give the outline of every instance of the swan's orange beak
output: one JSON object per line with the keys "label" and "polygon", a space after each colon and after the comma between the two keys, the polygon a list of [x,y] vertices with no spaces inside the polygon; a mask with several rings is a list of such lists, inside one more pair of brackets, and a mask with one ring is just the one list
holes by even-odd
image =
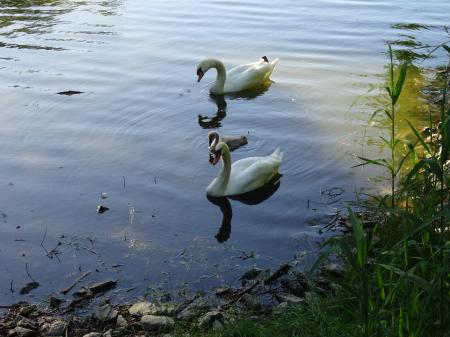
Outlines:
{"label": "swan's orange beak", "polygon": [[220,157],[220,152],[215,152],[217,153],[210,153],[210,156],[209,161],[212,165],[216,165],[220,159],[221,155]]}
{"label": "swan's orange beak", "polygon": [[197,70],[197,74],[198,78],[197,82],[201,82],[200,81],[204,75],[204,73],[201,68],[198,68]]}

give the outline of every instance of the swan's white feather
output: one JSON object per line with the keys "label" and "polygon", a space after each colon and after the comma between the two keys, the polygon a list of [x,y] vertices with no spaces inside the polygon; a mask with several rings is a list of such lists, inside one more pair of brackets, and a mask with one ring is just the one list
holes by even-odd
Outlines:
{"label": "swan's white feather", "polygon": [[211,68],[216,68],[218,73],[215,83],[210,88],[210,92],[213,94],[224,94],[246,90],[254,87],[269,80],[269,78],[278,60],[278,58],[270,62],[266,62],[262,59],[256,62],[237,66],[225,72],[225,68],[222,62],[216,59],[208,59],[204,60],[199,64],[199,68],[205,73]]}
{"label": "swan's white feather", "polygon": [[[207,195],[217,197],[238,195],[252,191],[264,186],[266,184],[278,173],[283,154],[278,147],[271,155],[263,157],[250,157],[239,160],[232,164],[230,168],[230,174],[228,182],[226,182],[223,175],[223,171],[221,173],[217,178],[215,178],[207,188]],[[227,147],[225,156],[230,156]],[[223,170],[227,169],[225,166]]]}
{"label": "swan's white feather", "polygon": [[226,75],[226,79],[224,87],[224,93],[236,92],[246,90],[256,86],[268,80],[278,59],[275,60],[271,63],[264,62],[262,59],[258,62],[237,66],[227,71]]}

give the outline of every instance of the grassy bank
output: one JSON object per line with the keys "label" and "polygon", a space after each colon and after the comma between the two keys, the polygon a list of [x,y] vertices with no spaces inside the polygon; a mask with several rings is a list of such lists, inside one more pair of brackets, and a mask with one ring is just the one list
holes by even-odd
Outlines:
{"label": "grassy bank", "polygon": [[[450,110],[448,102],[449,65],[436,69],[434,83],[439,84],[435,107],[439,113],[430,116],[427,129],[419,130],[407,120],[397,120],[398,99],[409,100],[402,95],[402,90],[411,64],[407,62],[396,64],[390,45],[387,89],[390,104],[374,112],[372,119],[381,119],[389,125],[389,137],[381,137],[382,141],[389,150],[389,157],[380,159],[362,158],[359,166],[374,165],[383,167],[389,175],[390,194],[378,196],[361,206],[362,212],[355,213],[349,208],[349,216],[353,229],[351,234],[333,238],[325,244],[326,251],[318,261],[318,265],[331,256],[338,256],[344,267],[344,277],[334,280],[335,289],[332,295],[325,297],[312,293],[301,305],[287,308],[267,318],[238,317],[220,331],[202,332],[191,326],[179,326],[173,334],[181,336],[190,330],[192,336],[254,337],[275,336],[408,336],[414,337],[433,336],[450,336],[450,211],[449,204]],[[398,136],[399,122],[406,123],[410,131],[408,137]],[[450,61],[450,48],[441,44],[440,49],[446,49]]]}

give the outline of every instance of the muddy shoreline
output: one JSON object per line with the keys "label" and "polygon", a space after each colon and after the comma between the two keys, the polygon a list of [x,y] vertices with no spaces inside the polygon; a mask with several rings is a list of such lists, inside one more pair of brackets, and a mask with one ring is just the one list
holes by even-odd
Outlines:
{"label": "muddy shoreline", "polygon": [[[174,302],[162,295],[156,300],[141,299],[131,302],[124,303],[115,296],[116,280],[108,280],[86,286],[80,286],[84,273],[63,291],[73,295],[71,302],[54,295],[49,295],[46,302],[40,304],[21,302],[11,305],[0,306],[3,311],[0,315],[0,336],[75,336],[94,337],[125,336],[170,336],[170,332],[178,325],[196,326],[202,329],[220,329],[237,318],[245,316],[269,317],[289,306],[303,304],[312,293],[324,296],[331,294],[334,288],[333,280],[342,276],[342,271],[337,263],[329,263],[312,273],[300,271],[300,263],[302,256],[297,256],[273,270],[264,270],[257,268],[252,268],[243,273],[239,279],[239,287],[226,286],[215,289],[188,294],[181,300]],[[350,226],[347,220],[337,216],[323,229],[348,231]]]}

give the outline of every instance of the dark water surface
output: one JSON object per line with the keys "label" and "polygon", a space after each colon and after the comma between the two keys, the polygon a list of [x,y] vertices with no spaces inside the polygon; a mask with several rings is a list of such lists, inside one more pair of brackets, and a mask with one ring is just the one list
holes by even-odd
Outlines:
{"label": "dark water surface", "polygon": [[[0,1],[0,188],[0,303],[8,303],[34,296],[36,300],[69,284],[84,271],[94,271],[85,283],[111,278],[119,279],[119,289],[136,288],[122,296],[150,294],[152,289],[205,288],[235,281],[237,275],[250,266],[275,267],[301,250],[314,251],[320,237],[318,230],[346,200],[353,200],[353,188],[363,186],[367,173],[352,169],[354,154],[361,151],[359,142],[370,111],[356,99],[366,93],[370,85],[380,83],[386,61],[384,40],[395,38],[400,32],[392,24],[412,22],[429,25],[448,25],[449,2],[445,1],[342,1],[208,1],[74,1]],[[285,152],[280,186],[269,198],[254,206],[235,200],[227,202],[208,201],[204,190],[220,169],[209,165],[206,145],[208,128],[218,128],[222,134],[246,134],[250,144],[232,154],[233,159],[270,154],[278,145]],[[214,72],[208,73],[200,84],[196,83],[196,65],[205,57],[215,57],[223,60],[227,67],[255,61],[262,55],[280,59],[269,87],[246,96],[226,96],[226,113],[223,102],[209,97],[206,84],[214,79]],[[20,296],[19,288],[29,281],[25,268],[26,263],[31,274],[41,285],[32,295]],[[103,214],[96,214],[96,207],[101,204],[111,209]],[[71,90],[83,93],[61,96],[56,93]],[[108,194],[107,200],[100,197],[101,191]]]}

